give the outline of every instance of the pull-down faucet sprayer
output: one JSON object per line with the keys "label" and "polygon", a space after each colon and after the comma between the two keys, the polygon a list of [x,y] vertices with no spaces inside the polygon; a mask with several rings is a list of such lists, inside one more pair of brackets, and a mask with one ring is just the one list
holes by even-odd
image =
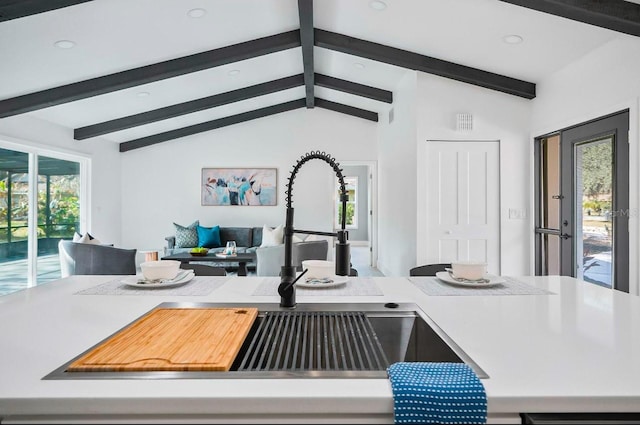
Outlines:
{"label": "pull-down faucet sprayer", "polygon": [[[292,238],[294,233],[312,234],[337,237],[335,256],[335,274],[348,277],[350,269],[350,253],[346,228],[346,206],[348,198],[343,175],[338,163],[328,153],[317,151],[311,151],[300,158],[295,165],[289,177],[286,193],[286,199],[287,205],[284,232],[285,253],[284,264],[281,269],[281,282],[278,288],[278,292],[281,297],[280,306],[291,308],[295,307],[296,303],[295,293],[296,269],[292,264]],[[294,210],[292,206],[293,182],[301,166],[312,159],[319,159],[324,161],[332,167],[337,176],[340,186],[340,197],[342,214],[341,219],[341,229],[335,233],[294,229],[293,222]]]}

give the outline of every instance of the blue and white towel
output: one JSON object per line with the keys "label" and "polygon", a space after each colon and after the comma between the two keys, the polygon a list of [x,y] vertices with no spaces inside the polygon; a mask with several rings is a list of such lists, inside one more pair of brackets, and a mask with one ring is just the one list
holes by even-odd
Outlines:
{"label": "blue and white towel", "polygon": [[395,423],[430,424],[485,424],[487,417],[487,402],[484,387],[477,375],[469,366],[463,363],[413,362],[399,362],[391,365],[387,370],[393,390]]}

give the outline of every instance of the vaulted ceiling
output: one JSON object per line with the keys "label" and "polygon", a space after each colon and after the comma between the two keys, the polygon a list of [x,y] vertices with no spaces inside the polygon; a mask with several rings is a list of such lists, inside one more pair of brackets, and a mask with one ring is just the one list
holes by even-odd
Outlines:
{"label": "vaulted ceiling", "polygon": [[[393,105],[393,90],[398,81],[412,69],[529,99],[535,98],[537,82],[617,37],[640,37],[640,6],[636,1],[552,0],[232,0],[0,0],[0,120],[24,113],[73,129],[78,143],[90,143],[97,137],[119,143],[123,152],[254,119],[301,108],[322,108],[376,122]],[[521,44],[505,43],[505,37],[519,35]]]}

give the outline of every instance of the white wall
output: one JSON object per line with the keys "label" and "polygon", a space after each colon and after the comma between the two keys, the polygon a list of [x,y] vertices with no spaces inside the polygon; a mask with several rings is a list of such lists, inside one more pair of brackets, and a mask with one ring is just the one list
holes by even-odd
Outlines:
{"label": "white wall", "polygon": [[64,153],[78,155],[88,158],[92,169],[92,174],[90,190],[91,194],[91,208],[88,231],[105,243],[121,244],[121,240],[120,155],[117,144],[98,139],[87,141],[77,141],[73,139],[72,130],[64,128],[46,121],[24,115],[0,119],[0,143],[6,142]]}
{"label": "white wall", "polygon": [[538,84],[537,88],[538,96],[533,100],[531,139],[549,133],[625,109],[630,109],[630,203],[631,215],[629,223],[630,241],[629,253],[630,261],[630,293],[638,294],[639,230],[638,226],[639,194],[638,170],[639,160],[639,134],[638,130],[640,89],[640,40],[636,37],[622,36],[606,44],[556,73]]}
{"label": "white wall", "polygon": [[415,265],[416,251],[416,182],[416,96],[417,72],[409,72],[398,83],[394,89],[394,100],[393,104],[394,116],[393,122],[389,123],[388,116],[382,116],[379,125],[378,150],[379,156],[378,201],[378,269],[387,276],[407,276],[409,269]]}
{"label": "white wall", "polygon": [[[164,237],[175,234],[173,222],[186,225],[198,219],[203,226],[261,226],[265,224],[272,226],[284,223],[286,206],[284,193],[289,174],[298,159],[311,150],[325,151],[340,160],[373,160],[377,159],[376,138],[376,123],[319,108],[310,110],[302,109],[288,112],[123,153],[122,162],[123,243],[141,249],[159,249],[165,246]],[[275,167],[278,173],[278,206],[243,207],[239,206],[202,206],[200,195],[200,176],[202,167]],[[312,160],[300,169],[293,188],[294,227],[306,230],[333,231],[334,175],[332,170],[324,161]]]}
{"label": "white wall", "polygon": [[[529,135],[529,119],[531,112],[531,104],[529,100],[468,84],[419,72],[417,82],[417,122],[418,158],[425,158],[427,140],[487,141],[500,140],[501,218],[501,273],[507,275],[530,274],[529,262],[532,233],[528,220],[507,218],[509,208],[525,209],[529,215],[530,191],[533,185],[529,175],[529,169],[522,164],[528,164],[531,141]],[[434,261],[426,257],[426,241],[428,236],[422,221],[418,219],[415,264],[426,264]],[[455,131],[455,118],[457,113],[469,113],[473,115],[473,131],[463,133]],[[417,197],[421,199],[426,190],[425,183],[425,170],[418,165]],[[426,203],[422,202],[416,206],[418,218],[426,216]]]}

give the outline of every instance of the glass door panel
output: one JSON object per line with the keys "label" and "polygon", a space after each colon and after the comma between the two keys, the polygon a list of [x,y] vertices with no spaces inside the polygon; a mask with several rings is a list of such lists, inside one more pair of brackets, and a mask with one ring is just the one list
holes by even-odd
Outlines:
{"label": "glass door panel", "polygon": [[537,185],[538,193],[536,215],[536,244],[539,255],[536,259],[536,275],[560,275],[561,256],[560,245],[561,223],[560,150],[560,135],[554,135],[538,141],[536,147],[537,168],[539,173]]}
{"label": "glass door panel", "polygon": [[560,266],[560,238],[558,235],[550,234],[540,234],[541,244],[541,265],[540,263],[541,272],[537,275],[561,275]]}
{"label": "glass door panel", "polygon": [[27,262],[28,246],[28,199],[29,176],[28,169],[29,155],[26,153],[0,149],[0,208],[0,296],[27,287],[28,283],[28,266]]}
{"label": "glass door panel", "polygon": [[614,279],[613,272],[613,246],[614,224],[612,220],[613,170],[613,137],[607,137],[600,139],[576,145],[574,166],[576,201],[574,208],[575,213],[576,233],[574,240],[577,261],[576,270],[576,277],[592,283],[611,288]]}
{"label": "glass door panel", "polygon": [[57,244],[60,239],[72,239],[75,231],[79,231],[80,213],[80,163],[42,156],[38,156],[38,211],[37,236],[38,240],[37,273],[37,284],[61,278]]}

